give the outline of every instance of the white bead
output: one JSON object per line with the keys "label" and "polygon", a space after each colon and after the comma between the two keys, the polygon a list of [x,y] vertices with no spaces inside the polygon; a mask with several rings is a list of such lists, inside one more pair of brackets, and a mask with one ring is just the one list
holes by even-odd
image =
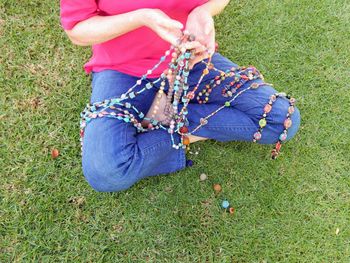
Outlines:
{"label": "white bead", "polygon": [[207,179],[207,175],[204,173],[203,172],[200,176],[200,181],[205,181]]}

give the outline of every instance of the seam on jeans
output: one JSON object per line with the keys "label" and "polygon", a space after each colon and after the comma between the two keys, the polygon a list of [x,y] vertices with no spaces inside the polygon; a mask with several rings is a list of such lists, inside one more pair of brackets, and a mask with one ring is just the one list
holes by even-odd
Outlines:
{"label": "seam on jeans", "polygon": [[170,143],[170,141],[159,141],[159,142],[147,147],[143,148],[143,151],[146,153],[148,153],[155,150],[155,149],[160,147],[161,146],[166,146],[167,143],[171,144]]}
{"label": "seam on jeans", "polygon": [[219,125],[213,125],[211,126],[207,126],[208,129],[222,129],[222,128],[231,130],[235,129],[240,130],[245,130],[254,129],[252,128],[256,129],[256,126],[241,126]]}

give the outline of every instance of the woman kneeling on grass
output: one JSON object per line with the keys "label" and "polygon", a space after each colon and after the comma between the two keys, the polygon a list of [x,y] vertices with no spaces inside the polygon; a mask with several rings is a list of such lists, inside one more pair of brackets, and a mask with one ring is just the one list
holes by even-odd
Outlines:
{"label": "woman kneeling on grass", "polygon": [[[61,23],[71,41],[76,45],[87,46],[92,45],[93,55],[89,62],[84,66],[86,72],[92,74],[92,92],[90,102],[92,106],[119,97],[119,112],[115,106],[102,113],[96,114],[84,129],[82,156],[83,172],[90,185],[97,191],[109,192],[127,189],[141,179],[150,176],[174,172],[191,165],[191,161],[186,159],[185,146],[174,146],[184,139],[182,143],[187,145],[196,141],[210,139],[221,141],[254,141],[264,144],[273,144],[289,140],[296,134],[300,124],[300,112],[285,96],[271,99],[277,91],[268,84],[263,82],[263,78],[255,68],[247,68],[241,67],[215,51],[215,33],[213,16],[219,14],[229,2],[228,0],[200,0],[186,1],[178,0],[120,1],[98,0],[61,0]],[[155,129],[153,120],[161,122],[167,118],[167,103],[174,103],[168,94],[174,89],[171,73],[168,68],[171,62],[175,62],[176,54],[167,52],[170,46],[176,50],[190,51],[192,57],[188,57],[188,71],[184,70],[187,86],[182,87],[189,94],[194,91],[187,104],[187,121],[180,131],[187,133],[186,138],[176,131],[170,135],[168,129]],[[234,95],[236,89],[244,92],[231,103],[226,102]],[[224,78],[219,71],[228,72],[234,72],[230,77]],[[133,121],[140,121],[137,128],[130,120],[130,116],[134,116]],[[161,81],[157,81],[164,72],[170,73]],[[150,128],[145,132],[138,132],[138,128]],[[154,68],[162,56],[164,61]],[[221,105],[226,106],[212,115]],[[289,111],[290,117],[286,124],[286,115]],[[174,129],[174,122],[170,122],[170,129]],[[199,123],[203,125],[192,133]],[[211,115],[208,121],[202,117]],[[116,118],[107,118],[108,113]],[[203,74],[207,68],[213,69]],[[179,107],[184,105],[179,99]],[[130,87],[135,87],[130,93]],[[177,78],[179,82],[184,78]]]}

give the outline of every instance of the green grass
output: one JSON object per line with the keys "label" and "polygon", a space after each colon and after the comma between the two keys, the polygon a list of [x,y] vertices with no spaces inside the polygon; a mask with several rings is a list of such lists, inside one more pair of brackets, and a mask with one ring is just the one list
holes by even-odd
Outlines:
{"label": "green grass", "polygon": [[[264,74],[266,82],[273,83],[277,90],[288,92],[298,99],[297,104],[302,116],[302,124],[296,137],[285,145],[278,160],[272,161],[268,158],[271,146],[242,142],[223,143],[212,141],[198,142],[191,147],[200,154],[192,156],[196,166],[176,173],[142,180],[129,190],[119,193],[97,193],[90,188],[82,176],[79,137],[79,114],[90,97],[90,77],[83,72],[82,65],[90,57],[90,50],[72,45],[60,27],[58,1],[40,0],[18,1],[0,0],[0,175],[0,262],[18,261],[125,262],[350,262],[350,167],[349,162],[350,92],[350,2],[345,0],[282,0],[232,1],[222,14],[215,18],[220,52],[239,65],[254,65]],[[220,211],[220,201],[225,197],[237,208],[234,217]],[[223,195],[215,197],[212,190],[212,183],[220,183],[223,187]],[[52,161],[50,154],[52,147],[58,148],[61,154],[58,159]],[[208,181],[200,183],[197,178],[204,171],[210,176]]]}

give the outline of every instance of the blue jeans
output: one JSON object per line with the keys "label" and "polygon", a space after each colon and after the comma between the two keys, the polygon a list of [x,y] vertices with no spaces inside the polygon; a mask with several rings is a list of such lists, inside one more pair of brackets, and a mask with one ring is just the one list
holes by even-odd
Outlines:
{"label": "blue jeans", "polygon": [[[128,188],[143,178],[150,176],[174,172],[186,168],[186,155],[184,149],[173,149],[169,132],[162,129],[154,130],[139,134],[134,126],[121,120],[108,118],[93,119],[85,129],[83,144],[82,166],[84,175],[91,186],[97,191],[106,192],[120,191]],[[196,131],[194,135],[205,137],[223,142],[228,141],[252,141],[253,135],[259,127],[258,122],[261,118],[264,106],[268,103],[270,95],[278,91],[270,86],[264,85],[256,89],[247,90],[232,103],[230,107],[226,107],[209,119],[208,124]],[[127,91],[139,78],[113,70],[106,70],[98,73],[92,72],[92,88],[91,103],[119,96]],[[284,129],[283,123],[285,119],[289,103],[286,98],[280,97],[276,101],[266,119],[267,123],[263,130],[261,140],[257,143],[268,144],[275,144]],[[225,103],[229,99],[222,96],[221,91],[223,86],[228,83],[224,81],[213,89],[206,104],[198,104],[194,98],[188,106],[189,131],[193,130],[199,123],[200,118],[209,114]],[[159,88],[160,82],[156,87],[141,93],[130,101],[135,107],[146,114]],[[212,58],[213,66],[224,71],[238,65],[216,52]],[[197,63],[191,71],[188,79],[189,91],[193,89],[205,67],[204,63]],[[288,141],[295,135],[300,125],[300,113],[297,107],[291,117],[293,125],[288,129]],[[213,70],[202,80],[202,86],[215,77],[218,73]],[[246,82],[239,90],[244,89],[254,82],[265,83],[260,78]],[[180,143],[180,135],[174,134],[175,143]],[[200,86],[195,95],[204,87]],[[152,82],[156,79],[146,79]]]}

